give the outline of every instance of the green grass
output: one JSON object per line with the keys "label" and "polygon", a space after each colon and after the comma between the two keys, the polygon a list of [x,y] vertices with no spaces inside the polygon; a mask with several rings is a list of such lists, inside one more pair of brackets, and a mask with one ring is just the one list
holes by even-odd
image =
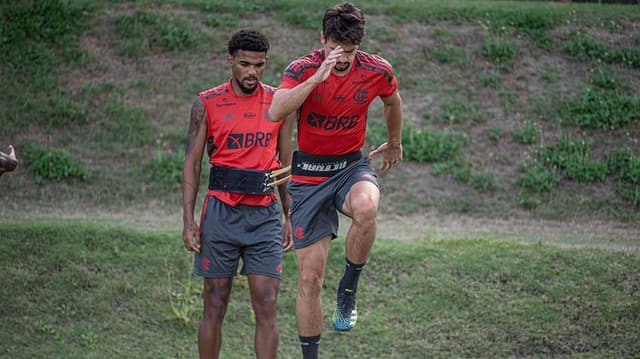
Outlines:
{"label": "green grass", "polygon": [[51,148],[41,145],[35,142],[29,142],[25,148],[25,155],[27,167],[34,177],[36,183],[43,184],[44,180],[50,180],[58,182],[66,180],[74,180],[86,181],[89,177],[88,171],[83,164],[69,154],[69,152],[63,149]]}
{"label": "green grass", "polygon": [[117,47],[121,54],[127,56],[137,56],[149,54],[155,50],[172,51],[180,51],[189,49],[196,44],[196,37],[195,33],[185,20],[175,18],[171,16],[159,15],[145,11],[137,11],[131,15],[120,15],[115,20],[115,27],[116,33],[119,37]]}
{"label": "green grass", "polygon": [[512,135],[514,140],[519,143],[524,144],[534,144],[539,140],[540,136],[540,130],[536,126],[536,125],[528,121],[525,121],[522,126],[514,130]]}
{"label": "green grass", "polygon": [[[232,32],[241,28],[258,27],[270,37],[272,48],[263,81],[277,86],[288,63],[319,44],[318,32],[323,10],[335,2],[290,0],[242,0],[231,2],[219,0],[78,0],[29,0],[3,3],[0,24],[0,149],[13,144],[25,166],[3,178],[6,205],[19,210],[27,202],[99,204],[110,212],[141,203],[158,201],[168,209],[180,202],[179,179],[180,156],[187,130],[189,107],[197,93],[229,79],[225,43]],[[559,197],[575,190],[573,181],[591,185],[578,188],[587,192],[612,194],[625,203],[612,219],[639,219],[637,185],[618,170],[605,171],[599,139],[611,144],[606,153],[629,147],[637,151],[637,142],[640,84],[637,79],[640,38],[633,30],[640,17],[639,6],[521,1],[434,1],[393,2],[375,0],[359,3],[367,18],[367,34],[361,48],[381,54],[392,63],[405,105],[405,160],[413,166],[433,166],[432,176],[444,172],[475,190],[473,202],[461,195],[453,211],[493,214],[494,202],[500,201],[506,216],[519,209],[514,199],[524,190],[540,196],[541,205],[556,205],[546,188],[545,173],[518,173],[532,178],[524,188],[504,175],[517,173],[517,164],[537,156],[537,146],[520,146],[513,152],[513,141],[523,144],[554,144],[560,133],[577,134],[596,143],[593,150],[600,158],[575,158],[561,169],[559,182],[552,187]],[[90,181],[44,181],[28,170],[25,149],[29,142],[46,143],[50,148],[64,149],[75,162],[87,165]],[[377,145],[386,140],[381,109],[369,113],[368,122],[373,131],[366,140]],[[425,179],[444,189],[433,193],[429,203],[446,203],[450,176]],[[600,214],[582,206],[561,207],[556,210],[578,217],[597,218]],[[434,207],[425,201],[415,201],[412,213]],[[389,214],[402,210],[400,205],[384,206]],[[426,187],[412,176],[409,186]],[[484,168],[494,168],[500,158],[499,170],[489,174]],[[484,160],[471,151],[488,154]],[[459,157],[475,160],[466,164]]]}
{"label": "green grass", "polygon": [[482,55],[486,57],[499,68],[503,68],[508,67],[512,64],[517,53],[517,47],[512,41],[499,38],[494,39],[490,38],[484,40],[482,48]]}
{"label": "green grass", "polygon": [[[343,238],[332,242],[323,294],[325,312],[320,355],[329,358],[338,357],[336,353],[349,352],[352,358],[472,357],[553,356],[631,357],[640,351],[638,340],[640,261],[637,256],[619,252],[591,250],[565,250],[550,246],[488,239],[462,240],[425,239],[409,242],[378,238],[359,288],[359,324],[352,333],[335,333],[330,327],[331,305],[343,266]],[[11,223],[0,225],[0,269],[4,274],[0,279],[0,316],[4,329],[0,334],[0,355],[15,358],[50,357],[196,357],[196,329],[200,319],[200,278],[191,278],[191,256],[184,251],[179,233],[142,232],[122,228],[72,223]],[[252,325],[246,279],[237,277],[224,326],[223,356],[231,358],[252,357]],[[294,315],[296,268],[294,254],[285,255],[284,274],[279,297],[280,358],[300,357]]]}

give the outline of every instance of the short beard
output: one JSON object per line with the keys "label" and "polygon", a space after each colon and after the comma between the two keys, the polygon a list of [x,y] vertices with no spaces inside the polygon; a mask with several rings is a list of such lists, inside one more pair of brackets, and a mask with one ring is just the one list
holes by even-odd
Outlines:
{"label": "short beard", "polygon": [[255,86],[253,88],[245,87],[242,82],[237,79],[235,79],[236,82],[238,86],[243,93],[247,95],[251,95],[251,94],[255,93],[256,90],[258,86],[258,82],[260,81],[257,81]]}
{"label": "short beard", "polygon": [[341,64],[346,64],[346,67],[343,69],[338,69],[337,66],[334,66],[335,70],[338,72],[345,72],[349,69],[351,64],[347,62],[348,63],[343,63]]}

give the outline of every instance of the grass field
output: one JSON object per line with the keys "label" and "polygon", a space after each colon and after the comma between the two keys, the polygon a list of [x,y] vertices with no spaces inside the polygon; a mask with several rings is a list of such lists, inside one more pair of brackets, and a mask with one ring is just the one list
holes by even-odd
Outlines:
{"label": "grass field", "polygon": [[[358,328],[350,333],[334,333],[329,322],[336,284],[343,266],[343,236],[333,242],[323,295],[326,307],[321,352],[322,358],[635,358],[640,356],[640,76],[640,6],[534,1],[399,1],[357,1],[367,16],[367,33],[361,49],[384,56],[393,64],[404,102],[404,162],[391,172],[379,174],[382,194],[379,235],[360,287]],[[270,38],[272,47],[263,81],[277,87],[287,63],[318,46],[321,12],[335,1],[275,0],[28,0],[0,1],[0,152],[14,144],[21,165],[0,179],[0,358],[196,358],[196,334],[201,312],[201,280],[192,276],[191,259],[182,246],[180,181],[189,110],[196,93],[228,80],[225,46],[230,33],[242,28],[258,28]],[[246,280],[238,276],[225,322],[223,358],[252,358],[252,318]],[[279,302],[280,358],[299,358],[294,312],[296,280],[295,255],[287,253]],[[375,101],[369,114],[366,149],[386,140],[380,103]]]}
{"label": "grass field", "polygon": [[[571,357],[634,357],[640,353],[640,257],[626,253],[592,250],[565,250],[550,246],[484,239],[437,240],[426,238],[418,241],[378,240],[361,282],[359,307],[360,319],[356,329],[349,333],[334,333],[330,325],[330,310],[326,310],[321,352],[323,358]],[[78,223],[27,223],[13,222],[0,225],[0,291],[1,307],[0,356],[10,358],[192,358],[197,356],[196,336],[200,315],[200,280],[191,276],[191,258],[184,250],[178,233],[158,233]],[[252,320],[246,281],[241,275],[236,280],[224,327],[223,358],[252,358]],[[279,299],[280,358],[299,358],[294,312],[296,273],[295,256],[290,253],[285,256],[285,266]],[[323,299],[326,307],[330,307],[343,264],[343,238],[337,238],[331,248]]]}

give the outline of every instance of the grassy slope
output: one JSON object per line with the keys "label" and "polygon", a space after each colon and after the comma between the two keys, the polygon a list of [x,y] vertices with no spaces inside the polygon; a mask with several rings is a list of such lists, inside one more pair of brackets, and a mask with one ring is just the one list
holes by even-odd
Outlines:
{"label": "grassy slope", "polygon": [[[640,334],[640,261],[637,256],[593,250],[566,250],[540,245],[525,245],[487,240],[401,242],[381,239],[374,248],[371,263],[362,278],[360,305],[360,324],[355,332],[344,334],[333,333],[329,323],[330,310],[325,311],[322,354],[326,358],[338,357],[332,353],[349,352],[353,358],[489,357],[586,355],[628,357],[640,353],[637,338]],[[196,332],[199,319],[199,280],[190,281],[190,256],[184,253],[177,233],[164,234],[74,223],[38,224],[11,222],[0,227],[1,308],[0,357],[194,357]],[[246,281],[240,276],[235,283],[232,301],[225,323],[224,351],[230,359],[251,357],[251,317]],[[281,333],[280,358],[298,358],[294,313],[295,282],[295,257],[288,253],[281,288],[279,318]],[[343,261],[342,239],[337,239],[330,254],[324,297],[325,306],[331,303]]]}
{"label": "grassy slope", "polygon": [[[527,179],[535,181],[529,188],[517,185],[520,165],[565,135],[590,144],[588,159],[597,163],[577,161],[583,172],[597,171],[611,153],[624,147],[639,153],[640,125],[625,106],[639,102],[640,78],[638,68],[606,58],[598,60],[600,46],[613,50],[640,48],[638,33],[639,6],[568,5],[542,2],[472,1],[443,2],[433,1],[399,2],[371,1],[363,7],[370,20],[364,49],[382,54],[392,62],[401,84],[407,126],[434,132],[442,142],[424,142],[407,149],[407,158],[415,158],[420,146],[436,151],[450,145],[447,135],[455,132],[462,140],[455,150],[424,161],[408,161],[394,172],[381,176],[385,192],[383,211],[404,215],[425,212],[458,213],[492,217],[547,218],[586,221],[595,218],[628,222],[638,221],[638,185],[632,174],[640,168],[638,160],[627,176],[612,170],[601,180],[578,181],[567,177],[561,163],[559,184],[544,177],[548,170],[530,165]],[[266,82],[277,85],[285,64],[317,44],[317,27],[322,9],[332,2],[266,1],[214,2],[199,0],[131,2],[63,2],[54,0],[5,6],[2,16],[2,92],[8,94],[0,99],[0,146],[15,144],[22,164],[16,172],[1,178],[6,189],[0,195],[7,211],[0,212],[0,218],[18,218],[38,212],[48,215],[79,213],[98,216],[96,207],[111,213],[133,206],[143,211],[150,206],[164,208],[170,213],[178,212],[181,156],[190,104],[196,92],[226,79],[229,73],[224,64],[224,44],[230,31],[245,27],[259,27],[273,39]],[[575,125],[568,109],[600,73],[617,80],[607,84],[627,96],[609,110],[621,110],[629,124],[617,129],[586,129]],[[531,144],[523,144],[516,134],[523,129],[535,131]],[[382,123],[380,107],[375,105],[370,116],[371,125]],[[64,160],[36,160],[51,152]],[[47,174],[61,177],[72,176],[60,182],[46,178]],[[382,139],[372,135],[373,145]],[[67,151],[67,158],[55,150]]]}

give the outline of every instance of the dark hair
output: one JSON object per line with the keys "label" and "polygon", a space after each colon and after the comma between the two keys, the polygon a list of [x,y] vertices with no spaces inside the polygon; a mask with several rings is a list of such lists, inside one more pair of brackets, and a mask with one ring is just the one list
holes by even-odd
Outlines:
{"label": "dark hair", "polygon": [[323,19],[323,33],[326,38],[341,43],[356,45],[360,44],[365,32],[365,20],[362,11],[349,1],[335,6],[326,10]]}
{"label": "dark hair", "polygon": [[267,52],[270,46],[268,40],[266,36],[256,31],[252,30],[240,30],[232,35],[232,36],[228,43],[228,50],[229,54],[233,56],[239,50],[261,52]]}

